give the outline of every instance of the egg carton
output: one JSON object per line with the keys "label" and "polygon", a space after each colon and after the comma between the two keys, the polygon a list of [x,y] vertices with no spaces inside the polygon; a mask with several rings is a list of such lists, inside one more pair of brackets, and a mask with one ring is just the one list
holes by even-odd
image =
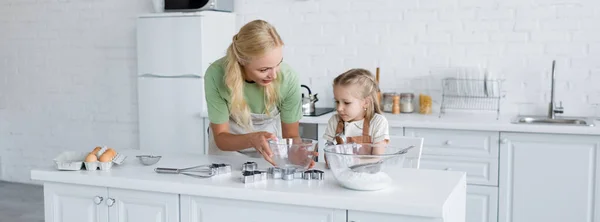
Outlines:
{"label": "egg carton", "polygon": [[[55,166],[57,170],[70,171],[88,170],[91,171],[100,169],[101,170],[110,170],[114,164],[120,165],[123,164],[127,156],[124,155],[117,152],[116,153],[111,162],[85,162],[85,159],[89,152],[81,152],[67,151],[58,155],[54,160]],[[99,157],[101,155],[109,148],[104,147],[95,154]]]}

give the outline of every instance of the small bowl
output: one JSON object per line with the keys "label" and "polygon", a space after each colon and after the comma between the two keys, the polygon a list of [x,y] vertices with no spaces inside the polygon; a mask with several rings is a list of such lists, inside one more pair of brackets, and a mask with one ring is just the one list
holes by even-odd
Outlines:
{"label": "small bowl", "polygon": [[142,164],[147,166],[150,165],[156,164],[161,158],[163,156],[145,155],[139,155],[137,156],[136,156]]}
{"label": "small bowl", "polygon": [[317,146],[317,140],[308,139],[302,138],[278,138],[278,140],[270,140],[269,143],[270,148],[273,154],[272,160],[274,161],[277,167],[282,168],[291,168],[304,170],[308,168],[312,162]]}

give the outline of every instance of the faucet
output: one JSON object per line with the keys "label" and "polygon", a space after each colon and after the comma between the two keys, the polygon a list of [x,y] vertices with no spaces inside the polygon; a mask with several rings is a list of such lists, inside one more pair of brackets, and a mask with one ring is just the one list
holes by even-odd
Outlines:
{"label": "faucet", "polygon": [[560,114],[564,113],[564,109],[562,106],[562,101],[558,104],[561,104],[557,107],[556,108],[554,100],[555,94],[555,61],[554,59],[552,63],[551,80],[551,96],[549,106],[548,114],[548,118],[553,119],[555,119],[557,113]]}

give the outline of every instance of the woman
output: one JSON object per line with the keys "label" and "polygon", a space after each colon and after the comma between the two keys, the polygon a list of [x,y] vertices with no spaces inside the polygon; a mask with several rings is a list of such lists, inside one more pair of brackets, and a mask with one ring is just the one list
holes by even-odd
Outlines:
{"label": "woman", "polygon": [[209,119],[211,123],[209,133],[209,154],[246,155],[253,157],[263,157],[270,162],[272,153],[266,140],[270,139],[299,137],[299,121],[302,117],[301,106],[300,84],[296,72],[283,62],[282,49],[284,44],[274,27],[262,20],[255,20],[244,25],[234,37],[226,52],[226,56],[216,61],[207,69],[205,77],[205,90]]}

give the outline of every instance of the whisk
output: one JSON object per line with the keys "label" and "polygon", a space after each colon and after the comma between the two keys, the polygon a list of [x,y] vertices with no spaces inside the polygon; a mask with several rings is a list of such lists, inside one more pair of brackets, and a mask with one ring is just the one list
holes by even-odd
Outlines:
{"label": "whisk", "polygon": [[155,168],[155,172],[159,173],[170,174],[181,174],[193,177],[202,178],[208,178],[213,176],[217,174],[218,172],[218,168],[214,167],[211,163],[211,165],[202,165],[186,168],[181,169],[175,168]]}

